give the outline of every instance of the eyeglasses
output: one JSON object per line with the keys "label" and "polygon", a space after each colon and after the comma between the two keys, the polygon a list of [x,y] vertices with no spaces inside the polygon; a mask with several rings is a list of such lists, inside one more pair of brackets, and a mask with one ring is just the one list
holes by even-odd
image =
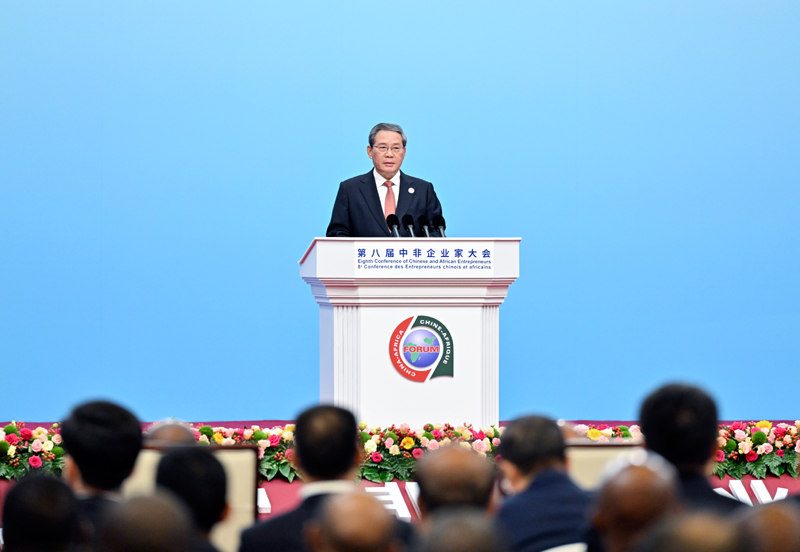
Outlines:
{"label": "eyeglasses", "polygon": [[372,148],[381,153],[385,153],[390,150],[394,154],[399,154],[405,148],[397,145],[391,147],[384,145],[379,145]]}

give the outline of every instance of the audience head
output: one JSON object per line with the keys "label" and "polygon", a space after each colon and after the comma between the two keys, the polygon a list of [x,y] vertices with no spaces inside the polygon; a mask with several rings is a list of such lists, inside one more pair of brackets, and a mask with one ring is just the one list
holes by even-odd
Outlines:
{"label": "audience head", "polygon": [[184,505],[175,498],[164,493],[158,493],[152,496],[136,497],[120,504],[110,511],[97,538],[97,549],[103,552],[180,552],[186,549],[193,533],[189,514]]}
{"label": "audience head", "polygon": [[377,499],[361,492],[334,495],[325,501],[317,518],[307,525],[306,536],[310,548],[315,552],[391,552],[399,550],[395,535],[396,527],[396,520]]}
{"label": "audience head", "polygon": [[[83,404],[75,408],[61,426],[61,433],[64,447],[68,454],[68,463],[73,463],[79,473],[81,483],[85,486],[107,491],[117,489],[130,474],[142,445],[142,433],[140,421],[130,412],[122,407],[107,401],[96,401]],[[65,468],[65,475],[71,483],[75,483],[71,473],[72,468],[68,464]]]}
{"label": "audience head", "polygon": [[743,552],[747,550],[744,544],[739,530],[734,522],[725,518],[709,513],[699,513],[695,512],[669,519],[650,532],[637,549],[637,552]]}
{"label": "audience head", "polygon": [[526,416],[512,421],[505,429],[498,450],[501,459],[498,464],[503,476],[503,487],[506,492],[519,492],[525,489],[535,474],[542,470],[552,468],[565,469],[565,444],[561,429],[556,421],[542,416]]}
{"label": "audience head", "polygon": [[749,552],[797,552],[800,548],[800,512],[794,502],[785,500],[753,508],[742,509],[744,513],[739,520],[739,526],[749,547]]}
{"label": "audience head", "polygon": [[717,408],[713,399],[700,388],[684,384],[669,384],[658,389],[649,395],[642,404],[639,419],[646,446],[668,460],[681,470],[688,471],[698,471],[703,469],[715,451],[718,432]]}
{"label": "audience head", "polygon": [[298,415],[294,436],[296,461],[307,480],[327,480],[349,478],[350,473],[360,464],[359,431],[355,418],[350,411],[334,406],[324,405],[310,408]]}
{"label": "audience head", "polygon": [[193,432],[186,424],[172,420],[159,423],[150,428],[144,436],[145,443],[148,445],[191,445],[197,443]]}
{"label": "audience head", "polygon": [[213,526],[224,517],[226,506],[227,481],[226,474],[222,465],[212,452],[203,447],[195,446],[173,448],[165,452],[158,466],[156,480],[157,485],[169,491],[182,500],[191,512],[195,528],[202,533],[209,533]]}
{"label": "audience head", "polygon": [[484,510],[488,508],[492,494],[494,475],[494,468],[487,459],[471,450],[451,445],[426,454],[418,462],[415,473],[415,478],[419,485],[419,504],[421,516],[425,517],[440,509],[448,507],[473,507]]}
{"label": "audience head", "polygon": [[679,511],[680,503],[676,469],[661,457],[643,449],[639,449],[612,464],[599,491],[592,521],[603,542],[603,547],[606,552],[626,552],[635,548],[649,530],[666,517]]}
{"label": "audience head", "polygon": [[2,525],[5,552],[56,552],[70,550],[80,537],[77,501],[69,487],[61,480],[47,476],[28,476],[13,485],[6,496],[3,508]]}
{"label": "audience head", "polygon": [[500,532],[483,510],[468,508],[457,508],[455,509],[443,509],[433,514],[430,519],[428,525],[422,533],[417,551],[422,552],[504,552],[508,550],[507,545],[503,540]]}

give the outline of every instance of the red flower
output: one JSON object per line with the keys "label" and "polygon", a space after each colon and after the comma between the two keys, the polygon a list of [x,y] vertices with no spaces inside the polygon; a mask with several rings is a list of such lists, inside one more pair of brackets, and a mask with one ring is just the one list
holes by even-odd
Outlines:
{"label": "red flower", "polygon": [[279,445],[281,441],[281,436],[277,434],[271,434],[268,439],[271,447],[275,447]]}
{"label": "red flower", "polygon": [[784,456],[784,450],[778,449],[775,454],[779,457],[783,458]]}
{"label": "red flower", "polygon": [[758,459],[758,454],[754,451],[752,450],[747,453],[745,457],[748,462],[753,462]]}
{"label": "red flower", "polygon": [[781,439],[786,435],[787,431],[785,428],[775,426],[774,430],[775,436],[780,439]]}
{"label": "red flower", "polygon": [[599,424],[596,429],[602,431],[609,428],[609,426],[605,424]]}
{"label": "red flower", "polygon": [[33,468],[40,468],[42,465],[42,461],[40,457],[38,456],[30,456],[28,460],[29,465]]}
{"label": "red flower", "polygon": [[723,462],[725,459],[725,455],[724,451],[720,450],[717,450],[715,458],[716,463],[717,462]]}
{"label": "red flower", "polygon": [[294,457],[294,450],[292,449],[287,449],[286,454],[285,452],[285,457],[287,461],[292,462]]}
{"label": "red flower", "polygon": [[10,433],[5,436],[5,440],[11,445],[16,445],[19,441],[19,439],[17,435],[13,433]]}
{"label": "red flower", "polygon": [[382,455],[378,452],[373,452],[371,456],[371,460],[376,463],[380,463],[383,459]]}
{"label": "red flower", "polygon": [[747,429],[747,425],[741,422],[735,422],[731,424],[730,429],[731,431],[742,430],[744,430],[743,431]]}
{"label": "red flower", "polygon": [[21,439],[25,441],[33,439],[32,438],[32,432],[30,429],[26,428],[22,428],[20,431],[20,435]]}
{"label": "red flower", "polygon": [[412,454],[414,458],[418,460],[419,459],[424,455],[424,451],[419,448],[417,448],[413,450]]}

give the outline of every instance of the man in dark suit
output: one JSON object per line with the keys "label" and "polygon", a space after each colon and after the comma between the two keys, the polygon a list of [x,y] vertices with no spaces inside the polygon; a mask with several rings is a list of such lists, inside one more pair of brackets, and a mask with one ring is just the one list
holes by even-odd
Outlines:
{"label": "man in dark suit", "polygon": [[591,501],[590,495],[575,485],[566,472],[565,445],[561,430],[555,421],[541,416],[528,416],[512,421],[503,433],[498,452],[501,458],[498,465],[502,475],[502,487],[504,491],[513,495],[504,502],[497,516],[498,522],[505,531],[515,552],[539,552],[563,545],[586,542],[588,529],[587,514]]}
{"label": "man in dark suit", "polygon": [[741,508],[743,504],[736,500],[717,494],[709,484],[707,466],[717,451],[718,421],[715,401],[701,388],[683,384],[668,384],[651,393],[641,405],[639,419],[647,448],[661,455],[678,469],[682,502],[690,510],[708,510],[725,515]]}
{"label": "man in dark suit", "polygon": [[[332,495],[353,492],[355,488],[355,474],[361,463],[361,452],[358,425],[352,413],[339,407],[322,405],[308,409],[298,416],[294,435],[295,453],[294,459],[303,475],[302,502],[296,509],[244,530],[241,535],[239,552],[298,552],[307,550],[304,531],[305,524],[315,517],[324,500]],[[397,539],[403,542],[410,540],[410,524],[398,522]]]}
{"label": "man in dark suit", "polygon": [[[390,237],[391,233],[385,218],[390,214],[395,214],[401,221],[404,215],[411,215],[416,225],[419,216],[425,215],[432,221],[433,217],[443,213],[432,183],[404,174],[400,170],[406,151],[407,137],[399,125],[380,123],[370,131],[367,152],[375,168],[368,173],[344,181],[340,185],[333,209],[331,220],[326,233],[327,237]],[[409,237],[408,230],[400,227],[400,236]],[[439,236],[432,228],[432,235]],[[421,233],[421,229],[416,229],[417,234]]]}

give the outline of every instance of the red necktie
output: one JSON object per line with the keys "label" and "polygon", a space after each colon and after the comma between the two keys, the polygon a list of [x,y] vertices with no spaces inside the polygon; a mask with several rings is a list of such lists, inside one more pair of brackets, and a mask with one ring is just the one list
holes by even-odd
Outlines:
{"label": "red necktie", "polygon": [[392,189],[393,182],[387,180],[384,184],[387,188],[387,192],[385,200],[385,204],[384,213],[385,217],[396,213],[396,201],[394,193]]}

